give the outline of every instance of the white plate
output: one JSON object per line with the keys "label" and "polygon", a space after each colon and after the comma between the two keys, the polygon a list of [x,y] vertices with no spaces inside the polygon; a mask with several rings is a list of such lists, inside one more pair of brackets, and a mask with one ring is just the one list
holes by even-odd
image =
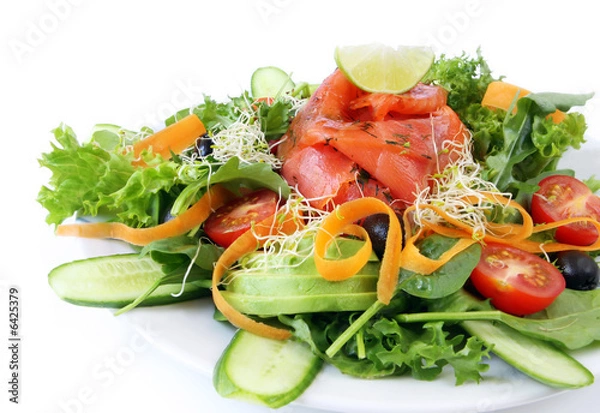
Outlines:
{"label": "white plate", "polygon": [[[332,411],[354,413],[358,412],[437,413],[475,411],[492,411],[526,404],[559,394],[562,390],[551,388],[528,378],[497,358],[489,360],[490,367],[480,384],[470,383],[455,387],[453,372],[449,368],[437,379],[431,382],[420,381],[407,377],[401,377],[372,380],[362,380],[343,375],[333,367],[327,365],[308,390],[294,404]],[[235,330],[229,325],[212,319],[214,306],[209,298],[164,307],[138,308],[118,318],[129,323],[158,348],[174,359],[208,377],[212,376],[213,368]],[[586,178],[592,175],[597,166],[596,160],[600,157],[600,147],[593,141],[585,150],[569,153],[560,165],[572,168],[577,167],[579,177]],[[591,348],[575,353],[576,357],[596,375],[600,375],[600,348]],[[86,241],[83,248],[94,255],[103,255],[116,252],[120,248],[118,243],[107,241]]]}

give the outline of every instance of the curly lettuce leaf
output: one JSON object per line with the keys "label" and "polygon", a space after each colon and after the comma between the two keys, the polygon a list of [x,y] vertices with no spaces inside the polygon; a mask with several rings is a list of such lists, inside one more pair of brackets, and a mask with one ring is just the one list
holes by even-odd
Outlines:
{"label": "curly lettuce leaf", "polygon": [[503,128],[506,112],[499,109],[494,110],[482,106],[478,103],[473,103],[467,107],[462,116],[463,123],[471,130],[473,146],[472,151],[474,159],[479,162],[484,161],[486,157],[494,148],[502,146],[504,141]]}
{"label": "curly lettuce leaf", "polygon": [[191,113],[195,114],[201,119],[209,133],[214,134],[230,126],[239,119],[242,112],[251,113],[255,116],[267,141],[272,141],[278,139],[286,132],[297,109],[291,99],[276,99],[272,102],[262,101],[256,101],[250,96],[248,91],[244,91],[240,96],[232,98],[227,102],[218,102],[208,96],[204,96],[204,101],[194,107],[181,110],[169,118],[165,122],[167,126],[186,116]]}
{"label": "curly lettuce leaf", "polygon": [[53,131],[58,145],[52,144],[53,151],[41,155],[40,165],[49,169],[52,175],[47,186],[42,186],[37,199],[48,212],[46,221],[51,224],[58,224],[75,214],[86,216],[108,215],[132,227],[150,226],[158,223],[161,194],[168,193],[177,182],[177,165],[173,162],[157,162],[153,168],[139,168],[132,165],[133,156],[132,152],[124,153],[118,145],[110,151],[104,149],[94,141],[80,144],[71,128],[64,124]]}
{"label": "curly lettuce leaf", "polygon": [[584,181],[584,182],[590,189],[593,193],[597,193],[600,189],[600,179],[597,179],[594,175],[589,178],[585,180]]}
{"label": "curly lettuce leaf", "polygon": [[118,220],[131,226],[144,227],[156,225],[160,221],[162,194],[168,194],[178,182],[177,165],[173,162],[162,162],[151,168],[138,168],[132,173],[124,186],[111,194],[100,199],[99,205],[104,206],[116,215]]}
{"label": "curly lettuce leaf", "polygon": [[422,81],[425,83],[430,83],[438,85],[444,88],[448,92],[447,103],[461,118],[468,125],[466,114],[471,104],[481,102],[488,86],[492,81],[499,80],[492,76],[492,72],[482,55],[480,50],[477,50],[477,56],[472,58],[464,53],[461,56],[449,58],[442,54],[433,64],[428,73]]}
{"label": "curly lettuce leaf", "polygon": [[535,118],[531,137],[533,142],[541,156],[548,157],[559,157],[564,153],[565,149],[571,147],[575,149],[580,149],[581,145],[585,142],[584,133],[587,128],[585,118],[581,113],[568,113],[562,121],[558,124],[554,123],[552,119],[539,117]]}
{"label": "curly lettuce leaf", "polygon": [[583,115],[576,113],[568,113],[563,121],[556,124],[546,117],[557,109],[566,112],[576,106],[583,106],[592,95],[587,94],[581,95],[554,93],[541,93],[529,94],[517,103],[518,112],[514,115],[498,109],[493,110],[480,105],[489,84],[493,81],[503,79],[494,77],[487,63],[478,49],[476,57],[472,58],[463,53],[461,56],[449,58],[443,55],[436,60],[422,81],[442,86],[448,93],[447,103],[459,116],[463,122],[473,133],[473,151],[474,159],[483,165],[483,177],[495,183],[501,191],[509,191],[515,193],[519,190],[530,192],[535,190],[534,186],[525,184],[526,181],[541,174],[555,170],[559,159],[565,151],[571,148],[578,149],[584,141],[586,126]]}
{"label": "curly lettuce leaf", "polygon": [[[457,386],[468,381],[480,382],[481,372],[488,370],[488,365],[482,362],[484,358],[489,357],[489,351],[479,339],[451,332],[443,322],[436,322],[417,324],[402,324],[390,318],[381,317],[369,323],[355,339],[347,343],[342,350],[332,357],[326,355],[325,350],[347,326],[353,316],[346,314],[303,314],[292,318],[281,316],[279,320],[294,328],[294,335],[297,339],[307,342],[314,352],[345,374],[363,378],[409,375],[420,380],[433,380],[441,374],[445,366],[451,366],[454,371]],[[365,347],[363,356],[358,346]]]}
{"label": "curly lettuce leaf", "polygon": [[294,115],[294,111],[292,109],[292,102],[289,100],[284,100],[278,99],[270,104],[264,101],[258,102],[256,105],[256,112],[261,125],[261,129],[265,135],[266,141],[274,141],[278,139],[287,132],[291,121]]}
{"label": "curly lettuce leaf", "polygon": [[99,146],[89,143],[80,145],[74,132],[69,126],[63,124],[53,130],[57,144],[52,143],[52,151],[41,155],[39,162],[40,166],[48,168],[52,173],[48,186],[42,187],[38,195],[38,200],[49,213],[46,220],[49,224],[59,224],[65,219],[77,212],[86,215],[97,215],[100,211],[101,200],[105,199],[125,185],[135,169],[131,163],[132,157],[106,151]]}
{"label": "curly lettuce leaf", "polygon": [[[210,184],[222,184],[234,192],[239,192],[240,188],[255,189],[265,187],[288,197],[290,189],[286,182],[266,164],[253,164],[241,163],[238,158],[232,157],[223,165],[204,163],[182,163],[181,159],[166,160],[159,157],[153,158],[149,167],[136,167],[132,165],[133,156],[131,152],[125,153],[119,145],[109,150],[104,149],[93,140],[80,145],[72,128],[62,125],[53,131],[58,144],[52,144],[52,151],[41,155],[40,165],[52,171],[48,186],[42,186],[37,199],[48,212],[47,223],[58,224],[75,214],[86,216],[106,215],[110,219],[135,227],[146,227],[158,224],[166,208],[171,208],[172,213],[182,213],[204,193]],[[188,173],[181,173],[183,167]]]}
{"label": "curly lettuce leaf", "polygon": [[500,191],[535,190],[535,188],[528,188],[526,181],[543,173],[555,170],[558,161],[564,152],[570,148],[579,148],[584,139],[586,125],[582,115],[576,114],[568,114],[563,122],[555,124],[546,117],[557,110],[566,111],[575,106],[583,106],[592,95],[588,94],[575,95],[552,93],[540,93],[525,96],[517,101],[517,113],[507,115],[503,124],[503,144],[491,148],[487,157],[483,160],[484,166],[484,177],[495,184]]}
{"label": "curly lettuce leaf", "polygon": [[174,123],[192,113],[197,115],[202,121],[208,132],[215,133],[229,126],[239,118],[240,111],[247,109],[250,99],[247,91],[239,97],[233,98],[227,102],[218,102],[205,94],[203,102],[191,108],[183,108],[170,117],[165,120],[165,127]]}
{"label": "curly lettuce leaf", "polygon": [[443,329],[444,322],[426,322],[417,333],[401,326],[393,320],[382,319],[373,325],[372,330],[382,345],[377,350],[373,356],[385,365],[408,366],[414,378],[431,381],[441,374],[444,366],[449,365],[453,367],[457,385],[470,381],[478,382],[482,379],[480,373],[488,369],[489,365],[482,363],[482,359],[488,356],[488,352],[481,341],[475,337],[470,337],[466,340],[464,335],[452,335]]}

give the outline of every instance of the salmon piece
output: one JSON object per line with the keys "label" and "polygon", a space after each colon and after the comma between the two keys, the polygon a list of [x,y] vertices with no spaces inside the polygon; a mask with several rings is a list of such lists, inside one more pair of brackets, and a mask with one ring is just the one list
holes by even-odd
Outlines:
{"label": "salmon piece", "polygon": [[330,145],[353,161],[390,190],[392,197],[406,205],[413,204],[417,193],[428,186],[428,177],[441,171],[450,161],[447,154],[442,151],[443,141],[453,137],[464,136],[464,127],[459,118],[447,105],[425,118],[421,118],[368,123],[369,127],[351,124],[339,130],[329,142]]}
{"label": "salmon piece", "polygon": [[327,139],[326,133],[327,129],[325,125],[330,122],[334,125],[353,121],[352,112],[348,106],[349,102],[365,94],[350,83],[340,71],[336,70],[332,75],[325,79],[306,104],[296,115],[292,122],[288,131],[284,136],[281,143],[278,147],[278,155],[284,161],[288,152],[293,148],[299,148],[323,142]]}
{"label": "salmon piece", "polygon": [[325,210],[331,210],[336,205],[363,196],[373,196],[389,202],[390,198],[389,191],[383,186],[360,171],[356,163],[330,146],[322,144],[304,147],[294,151],[283,165],[282,174],[286,177],[287,183],[297,188],[298,192],[308,199],[313,207]]}
{"label": "salmon piece", "polygon": [[303,108],[298,112],[278,149],[278,156],[283,160],[282,175],[290,185],[294,186],[318,208],[347,201],[362,196],[377,196],[400,210],[414,202],[417,193],[428,186],[428,177],[442,170],[452,160],[442,149],[446,141],[465,143],[468,136],[466,129],[454,111],[446,105],[446,93],[441,87],[421,84],[404,94],[396,95],[363,92],[353,84],[337,69],[322,84]]}
{"label": "salmon piece", "polygon": [[398,95],[378,93],[373,93],[365,94],[349,103],[349,108],[355,110],[366,108],[371,108],[371,120],[378,121],[396,117],[393,115],[422,115],[434,112],[446,105],[447,93],[443,88],[435,86],[419,83],[412,89],[405,93]]}

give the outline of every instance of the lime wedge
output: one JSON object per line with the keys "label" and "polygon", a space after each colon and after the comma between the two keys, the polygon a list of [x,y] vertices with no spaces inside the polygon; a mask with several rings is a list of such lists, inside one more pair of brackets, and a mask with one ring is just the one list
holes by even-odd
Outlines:
{"label": "lime wedge", "polygon": [[380,44],[365,44],[367,45],[344,46],[337,47],[335,51],[335,60],[338,67],[354,85],[368,92],[388,93],[395,94],[402,93],[414,87],[424,76],[432,65],[435,55],[431,48],[416,46],[400,46],[396,48]]}

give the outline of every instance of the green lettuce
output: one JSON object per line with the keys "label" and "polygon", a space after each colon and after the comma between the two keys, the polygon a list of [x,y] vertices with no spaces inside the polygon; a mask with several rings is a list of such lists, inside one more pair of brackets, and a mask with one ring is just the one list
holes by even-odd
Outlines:
{"label": "green lettuce", "polygon": [[492,72],[482,55],[480,50],[477,50],[477,57],[471,57],[464,53],[460,56],[454,57],[447,57],[443,55],[436,59],[429,71],[423,79],[423,83],[430,83],[438,85],[444,88],[448,93],[447,101],[449,106],[460,116],[463,121],[468,120],[466,113],[473,103],[480,103],[487,89],[488,84],[498,79],[492,76]]}
{"label": "green lettuce", "polygon": [[557,110],[565,112],[576,106],[583,106],[592,95],[586,94],[534,93],[521,98],[516,105],[517,113],[513,115],[511,110],[507,111],[482,107],[481,102],[489,84],[504,77],[495,77],[478,49],[476,57],[470,57],[465,54],[457,57],[448,58],[443,55],[437,59],[423,81],[443,87],[448,93],[447,103],[457,114],[473,135],[473,157],[483,166],[482,174],[484,178],[494,183],[500,191],[509,191],[515,193],[519,191],[532,192],[537,188],[525,182],[544,173],[555,171],[560,157],[570,148],[579,149],[584,140],[586,125],[584,116],[578,112],[567,113],[564,120],[556,124],[547,116]]}
{"label": "green lettuce", "polygon": [[532,187],[525,182],[544,173],[556,170],[557,163],[564,152],[571,148],[578,149],[583,142],[586,124],[582,115],[577,113],[567,114],[565,119],[557,125],[546,117],[557,110],[566,111],[575,106],[583,106],[592,94],[579,95],[550,93],[528,94],[518,101],[516,114],[507,114],[503,123],[503,139],[501,144],[490,147],[487,156],[481,160],[484,166],[483,177],[494,183],[499,190],[516,193],[518,190],[535,191],[537,187]]}
{"label": "green lettuce", "polygon": [[39,164],[49,169],[52,173],[47,186],[43,186],[38,195],[38,200],[45,209],[49,211],[46,220],[49,224],[59,224],[65,219],[77,212],[86,215],[95,216],[101,212],[101,207],[112,194],[125,186],[128,180],[135,170],[131,162],[133,157],[116,153],[109,152],[94,144],[80,144],[74,132],[69,126],[63,124],[53,130],[57,144],[52,143],[52,152],[42,154]]}
{"label": "green lettuce", "polygon": [[349,314],[316,313],[297,315],[293,318],[280,315],[280,320],[294,329],[294,337],[309,344],[313,352],[345,374],[362,378],[374,378],[409,375],[417,379],[431,381],[438,377],[443,371],[445,366],[452,366],[457,385],[470,381],[480,382],[481,374],[490,367],[482,361],[489,356],[489,351],[477,337],[467,337],[450,329],[441,322],[434,322],[419,324],[401,324],[391,318],[381,317],[370,320],[357,335],[355,339],[350,341],[332,357],[327,356],[326,349],[351,323],[355,315]]}
{"label": "green lettuce", "polygon": [[[256,101],[250,96],[248,91],[244,91],[240,96],[234,97],[226,102],[218,102],[206,95],[203,102],[193,107],[181,110],[166,120],[167,126],[192,113],[197,115],[202,121],[208,131],[213,134],[225,129],[237,121],[243,112],[253,114],[255,121],[259,123],[267,141],[277,140],[286,132],[296,112],[297,108],[293,100],[278,98],[272,102],[262,101]],[[298,100],[306,97],[306,93],[300,93]]]}
{"label": "green lettuce", "polygon": [[167,160],[157,157],[149,161],[149,167],[136,167],[132,165],[133,153],[123,151],[123,146],[117,145],[108,151],[94,141],[80,144],[71,128],[64,124],[53,131],[57,143],[52,145],[52,151],[41,155],[39,164],[52,172],[48,185],[42,187],[38,195],[38,201],[48,212],[46,221],[50,224],[59,224],[73,215],[92,216],[104,215],[109,219],[134,227],[146,227],[158,224],[167,210],[176,213],[183,212],[204,193],[209,185],[219,183],[237,193],[242,188],[255,189],[264,187],[280,193],[287,198],[290,188],[283,179],[266,164],[249,164],[240,162],[238,158],[232,157],[224,165],[207,162],[187,163],[177,157]]}

